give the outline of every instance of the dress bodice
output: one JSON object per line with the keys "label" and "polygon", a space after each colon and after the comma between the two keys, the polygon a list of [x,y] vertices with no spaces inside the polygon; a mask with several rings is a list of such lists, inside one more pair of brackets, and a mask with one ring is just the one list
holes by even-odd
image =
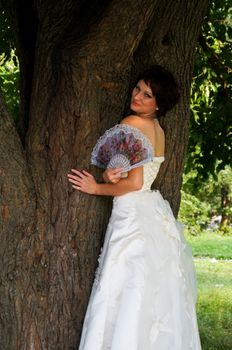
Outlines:
{"label": "dress bodice", "polygon": [[152,162],[146,163],[143,167],[143,186],[141,189],[141,191],[148,190],[150,190],[151,186],[155,179],[157,175],[161,164],[164,160],[164,157],[154,157]]}

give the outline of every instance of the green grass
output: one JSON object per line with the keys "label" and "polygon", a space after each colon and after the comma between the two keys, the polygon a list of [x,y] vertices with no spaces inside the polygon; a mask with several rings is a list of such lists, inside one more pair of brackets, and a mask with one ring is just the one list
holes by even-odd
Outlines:
{"label": "green grass", "polygon": [[232,350],[232,259],[232,245],[232,237],[225,237],[207,232],[195,237],[191,236],[186,237],[192,247],[195,258],[195,264],[197,272],[198,288],[198,299],[197,308],[198,322],[202,346],[202,350]]}
{"label": "green grass", "polygon": [[198,321],[202,345],[203,350],[232,350],[232,261],[220,261],[215,259],[197,258],[195,261],[197,272],[199,294],[197,307]]}
{"label": "green grass", "polygon": [[190,245],[192,246],[193,254],[196,257],[210,257],[218,259],[232,259],[232,236],[222,236],[218,234],[211,232],[205,232],[196,236],[187,235],[186,238]]}

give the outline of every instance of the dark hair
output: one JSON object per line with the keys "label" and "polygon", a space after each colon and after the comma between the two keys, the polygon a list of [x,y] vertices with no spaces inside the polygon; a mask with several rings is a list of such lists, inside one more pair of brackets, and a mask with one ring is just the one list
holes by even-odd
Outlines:
{"label": "dark hair", "polygon": [[166,68],[159,65],[154,65],[149,68],[140,74],[137,79],[136,83],[141,80],[142,80],[151,88],[152,92],[156,99],[157,104],[159,109],[156,112],[156,116],[159,117],[163,116],[178,103],[180,95],[178,86],[174,77],[170,71]]}

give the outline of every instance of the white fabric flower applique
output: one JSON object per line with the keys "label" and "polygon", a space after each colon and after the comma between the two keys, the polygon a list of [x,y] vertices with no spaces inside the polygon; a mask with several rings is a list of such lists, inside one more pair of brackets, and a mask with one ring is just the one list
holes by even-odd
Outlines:
{"label": "white fabric flower applique", "polygon": [[150,331],[150,339],[151,343],[155,343],[156,340],[160,332],[172,333],[173,331],[167,325],[169,318],[169,314],[167,313],[166,315],[158,317],[153,321]]}

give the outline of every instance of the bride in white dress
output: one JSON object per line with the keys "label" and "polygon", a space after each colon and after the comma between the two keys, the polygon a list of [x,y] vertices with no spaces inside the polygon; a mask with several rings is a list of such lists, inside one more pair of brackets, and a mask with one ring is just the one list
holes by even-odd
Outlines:
{"label": "bride in white dress", "polygon": [[159,191],[154,191],[150,189],[164,159],[164,133],[159,124],[157,117],[163,115],[178,102],[178,90],[174,79],[170,72],[159,66],[153,66],[140,76],[132,93],[131,107],[133,114],[123,119],[121,123],[138,129],[149,142],[154,151],[153,161],[130,171],[127,178],[121,178],[122,169],[108,169],[102,174],[106,183],[102,184],[97,183],[92,175],[85,171],[72,170],[68,177],[74,188],[88,194],[113,196],[113,208],[108,226],[96,276],[88,306],[83,327],[79,350],[201,350],[195,309],[196,293],[195,272],[191,252],[183,237],[181,225],[175,220],[168,202],[164,200]]}

